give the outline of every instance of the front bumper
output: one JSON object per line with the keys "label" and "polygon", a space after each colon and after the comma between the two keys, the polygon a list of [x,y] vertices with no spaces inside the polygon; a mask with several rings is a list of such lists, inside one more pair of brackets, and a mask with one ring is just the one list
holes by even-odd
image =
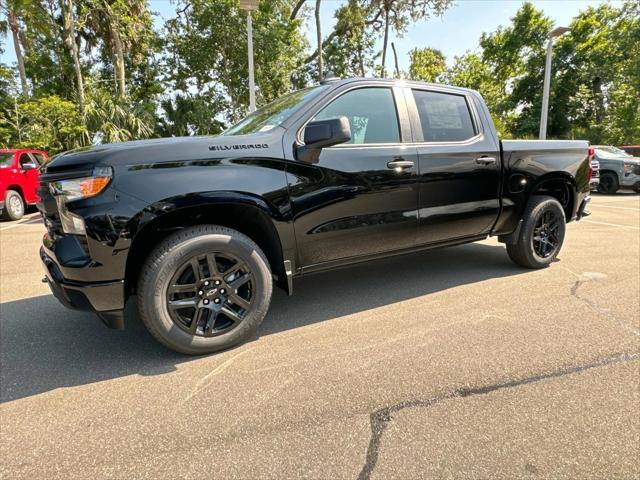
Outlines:
{"label": "front bumper", "polygon": [[123,312],[125,299],[124,286],[124,280],[105,282],[81,282],[65,279],[54,256],[43,247],[40,248],[40,256],[45,273],[43,281],[48,284],[54,296],[64,305],[69,308],[86,311],[91,311],[97,314],[106,325],[112,328],[124,329],[124,316]]}
{"label": "front bumper", "polygon": [[621,177],[620,182],[620,186],[625,188],[638,189],[640,188],[640,175],[632,173],[626,174]]}

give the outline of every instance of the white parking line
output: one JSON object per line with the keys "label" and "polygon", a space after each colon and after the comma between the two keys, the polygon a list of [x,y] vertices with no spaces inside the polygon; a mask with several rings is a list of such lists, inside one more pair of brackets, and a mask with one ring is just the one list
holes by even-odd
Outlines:
{"label": "white parking line", "polygon": [[37,218],[33,218],[23,222],[17,223],[2,227],[0,227],[0,231],[2,231],[14,228],[19,226],[33,224],[40,223],[42,222],[42,218],[38,217]]}
{"label": "white parking line", "polygon": [[640,230],[640,227],[638,227],[627,225],[617,224],[611,223],[601,222],[590,220],[582,220],[581,222],[593,224],[597,224],[602,225],[611,226],[630,229],[636,230]]}
{"label": "white parking line", "polygon": [[594,204],[590,204],[590,208],[594,207],[599,208],[610,208],[615,209],[630,210],[640,212],[640,208],[625,207],[621,207],[608,205]]}

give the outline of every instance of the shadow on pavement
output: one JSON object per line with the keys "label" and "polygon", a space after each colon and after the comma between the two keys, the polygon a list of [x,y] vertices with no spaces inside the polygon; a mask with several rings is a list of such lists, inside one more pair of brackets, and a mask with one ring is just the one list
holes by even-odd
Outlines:
{"label": "shadow on pavement", "polygon": [[[174,371],[175,365],[195,358],[175,353],[156,343],[136,317],[134,299],[127,306],[126,331],[108,330],[93,314],[67,310],[50,295],[5,303],[0,305],[0,401],[5,402],[49,391],[57,388],[81,385],[134,374],[156,375]],[[471,244],[447,249],[428,251],[386,259],[300,278],[294,282],[294,296],[289,298],[281,291],[276,291],[268,314],[256,336],[264,336],[367,310],[463,285],[528,272],[512,264],[502,246]]]}

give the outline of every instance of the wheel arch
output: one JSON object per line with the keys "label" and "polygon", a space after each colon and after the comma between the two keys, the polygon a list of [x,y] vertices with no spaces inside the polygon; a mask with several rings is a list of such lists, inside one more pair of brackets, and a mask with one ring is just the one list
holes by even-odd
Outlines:
{"label": "wheel arch", "polygon": [[131,241],[127,258],[125,273],[125,290],[129,296],[135,293],[140,270],[144,262],[156,245],[173,232],[192,225],[211,224],[223,226],[239,231],[253,240],[263,251],[268,260],[277,285],[289,293],[287,274],[284,267],[283,250],[281,236],[276,225],[279,221],[273,208],[265,199],[247,194],[240,195],[235,192],[228,196],[218,194],[214,197],[205,198],[201,195],[189,195],[159,202],[147,208],[137,216],[139,223],[132,228],[135,232]]}
{"label": "wheel arch", "polygon": [[551,172],[538,178],[532,187],[528,199],[535,195],[548,195],[557,199],[562,206],[566,217],[567,222],[571,220],[577,207],[575,204],[577,196],[576,194],[577,186],[576,180],[570,173],[558,171],[560,172]]}
{"label": "wheel arch", "polygon": [[5,193],[10,190],[16,191],[21,197],[23,202],[26,205],[27,204],[23,189],[22,188],[19,184],[13,184],[6,186]]}

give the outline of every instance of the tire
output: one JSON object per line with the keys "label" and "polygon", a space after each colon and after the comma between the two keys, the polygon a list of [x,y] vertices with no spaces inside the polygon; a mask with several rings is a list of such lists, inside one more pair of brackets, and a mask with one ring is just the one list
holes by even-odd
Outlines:
{"label": "tire", "polygon": [[529,201],[525,210],[522,226],[515,244],[507,244],[507,252],[512,261],[521,266],[532,269],[545,268],[555,260],[562,246],[565,236],[566,222],[564,210],[560,204],[555,198],[548,196],[533,196]]}
{"label": "tire", "polygon": [[619,183],[618,176],[614,173],[606,172],[601,174],[599,183],[598,188],[598,192],[604,194],[615,194],[619,188]]}
{"label": "tire", "polygon": [[17,191],[13,190],[7,190],[5,194],[5,201],[4,208],[2,214],[3,219],[8,220],[13,220],[13,221],[21,219],[24,215],[25,209],[25,205],[21,195]]}
{"label": "tire", "polygon": [[160,343],[177,352],[194,355],[205,354],[229,348],[246,340],[257,328],[264,319],[270,304],[272,292],[272,277],[268,262],[263,252],[251,239],[237,231],[216,225],[200,225],[187,228],[171,235],[159,243],[144,263],[138,280],[138,308],[140,317],[148,330]]}

